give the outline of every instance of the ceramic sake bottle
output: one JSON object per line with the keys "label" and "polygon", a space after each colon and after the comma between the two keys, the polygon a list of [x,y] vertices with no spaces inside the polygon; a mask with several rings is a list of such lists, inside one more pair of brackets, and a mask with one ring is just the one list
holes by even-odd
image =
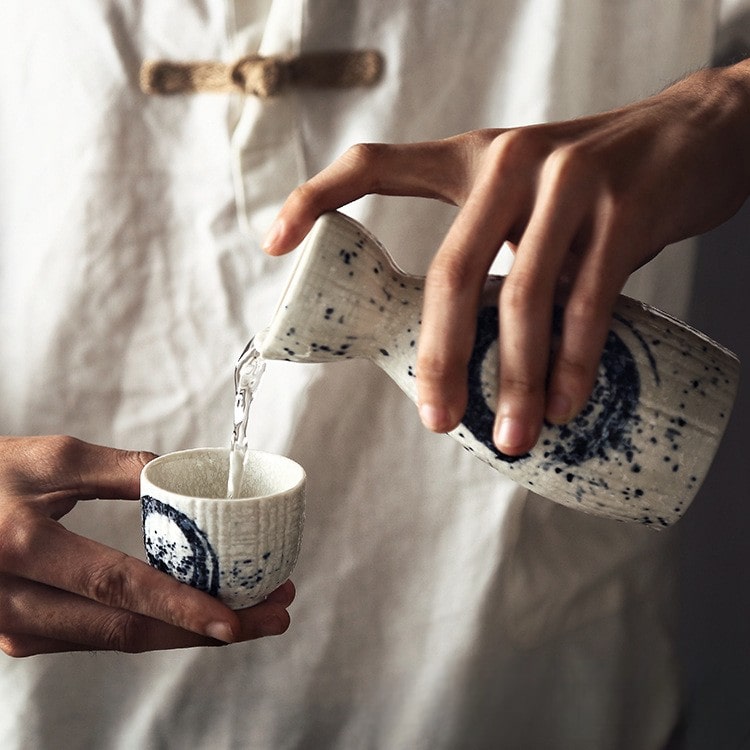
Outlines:
{"label": "ceramic sake bottle", "polygon": [[[497,386],[498,293],[502,278],[490,278],[478,317],[476,339],[468,370],[469,404],[461,424],[449,434],[479,458],[522,485],[558,503],[598,515],[663,528],[678,520],[691,502],[707,472],[728,421],[736,393],[740,367],[736,356],[685,324],[657,310],[623,296],[618,301],[592,396],[581,414],[564,426],[546,425],[535,448],[521,457],[504,456],[491,442]],[[364,227],[339,212],[322,215],[306,239],[289,282],[269,327],[255,339],[264,358],[304,363],[332,362],[343,359],[366,358],[380,366],[414,402],[416,398],[415,366],[424,279],[401,273],[380,243]]]}

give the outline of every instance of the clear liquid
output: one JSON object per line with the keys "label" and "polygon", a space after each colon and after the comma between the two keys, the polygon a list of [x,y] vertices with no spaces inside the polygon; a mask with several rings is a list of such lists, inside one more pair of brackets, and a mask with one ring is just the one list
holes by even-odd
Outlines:
{"label": "clear liquid", "polygon": [[239,358],[236,364],[234,376],[235,391],[234,414],[234,423],[230,448],[230,461],[227,492],[227,498],[233,498],[240,496],[240,491],[244,470],[244,463],[248,445],[249,410],[258,387],[266,365],[252,338]]}

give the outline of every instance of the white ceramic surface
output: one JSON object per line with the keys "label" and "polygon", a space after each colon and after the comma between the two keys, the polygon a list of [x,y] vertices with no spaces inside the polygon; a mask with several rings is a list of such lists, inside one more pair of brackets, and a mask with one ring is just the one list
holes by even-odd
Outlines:
{"label": "white ceramic surface", "polygon": [[[528,488],[556,502],[602,516],[665,528],[680,518],[692,500],[708,470],[730,415],[740,377],[737,357],[701,333],[651,307],[623,296],[619,297],[592,397],[580,415],[563,427],[546,425],[535,448],[523,457],[510,457],[499,452],[491,441],[497,390],[497,301],[502,279],[494,276],[488,282],[478,320],[474,349],[468,369],[469,404],[462,423],[450,434],[481,459]],[[300,251],[297,263],[270,326],[255,340],[263,357],[298,362],[328,362],[352,358],[368,358],[381,366],[413,401],[416,397],[415,368],[424,279],[400,272],[384,248],[363,226],[335,211],[320,217]]]}
{"label": "white ceramic surface", "polygon": [[216,596],[233,609],[248,607],[262,600],[289,577],[297,561],[304,522],[306,474],[300,465],[285,457],[258,451],[248,451],[239,498],[226,498],[229,463],[229,448],[201,448],[171,453],[158,457],[145,466],[141,475],[141,501],[144,543],[149,563],[179,580]]}

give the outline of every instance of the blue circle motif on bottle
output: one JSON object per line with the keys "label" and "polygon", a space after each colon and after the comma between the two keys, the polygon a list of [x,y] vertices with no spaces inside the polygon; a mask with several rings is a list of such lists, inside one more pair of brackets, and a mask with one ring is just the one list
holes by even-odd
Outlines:
{"label": "blue circle motif on bottle", "polygon": [[[606,460],[613,451],[625,454],[632,462],[633,446],[630,437],[633,425],[638,421],[637,410],[640,393],[640,379],[637,365],[629,348],[617,334],[609,331],[595,385],[588,403],[582,411],[567,424],[555,427],[546,425],[555,432],[554,438],[547,439],[543,457],[544,468],[551,468],[556,465],[579,466],[587,460],[597,457]],[[468,369],[469,400],[463,423],[476,439],[490,450],[498,460],[510,464],[530,458],[531,453],[512,457],[500,451],[493,443],[494,411],[487,402],[483,385],[483,368],[487,356],[497,356],[494,347],[498,338],[498,311],[496,306],[487,306],[479,312],[476,339]],[[554,330],[559,334],[560,316],[559,310],[555,317]]]}

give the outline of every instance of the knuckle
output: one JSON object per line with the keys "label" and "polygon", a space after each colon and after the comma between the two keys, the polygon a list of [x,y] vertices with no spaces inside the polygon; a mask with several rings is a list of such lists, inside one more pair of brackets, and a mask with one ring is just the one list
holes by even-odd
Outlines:
{"label": "knuckle", "polygon": [[116,455],[116,459],[119,466],[124,474],[135,472],[139,473],[144,466],[156,457],[156,455],[146,451],[118,451]]}
{"label": "knuckle", "polygon": [[556,373],[557,377],[565,380],[568,385],[568,389],[573,388],[576,392],[585,390],[596,371],[596,367],[589,363],[578,357],[569,355],[565,353],[559,353],[555,362]]}
{"label": "knuckle", "polygon": [[129,653],[141,653],[147,650],[147,627],[144,617],[133,612],[121,610],[101,619],[97,625],[94,640],[107,650]]}
{"label": "knuckle", "polygon": [[553,379],[555,391],[566,393],[571,400],[572,408],[569,416],[579,412],[589,398],[596,380],[598,361],[587,362],[579,357],[560,354],[555,361]]}
{"label": "knuckle", "polygon": [[[637,238],[638,243],[643,244],[648,237],[648,244],[652,244],[650,239],[656,222],[649,219],[644,219],[643,204],[638,202],[643,198],[637,191],[619,190],[610,185],[601,184],[596,209],[600,222],[602,234],[602,242],[599,248],[601,253],[605,253],[607,249],[615,245],[625,244],[627,237]],[[607,258],[602,256],[601,261],[606,262]]]}
{"label": "knuckle", "polygon": [[137,451],[130,455],[133,455],[135,461],[142,466],[144,466],[148,463],[156,458],[157,454],[147,451]]}
{"label": "knuckle", "polygon": [[384,182],[382,178],[384,162],[390,147],[386,144],[376,143],[359,143],[350,147],[340,159],[352,173],[361,190],[365,192],[376,192],[383,187]]}
{"label": "knuckle", "polygon": [[125,563],[128,557],[123,553],[119,553],[114,560],[103,564],[98,560],[95,567],[91,567],[82,572],[82,589],[86,594],[90,598],[116,608],[126,608],[129,603],[131,586]]}
{"label": "knuckle", "polygon": [[527,400],[540,397],[545,393],[545,384],[543,379],[535,379],[531,377],[518,374],[512,374],[500,375],[500,391],[506,396]]}
{"label": "knuckle", "polygon": [[530,274],[525,274],[517,271],[508,275],[504,281],[500,298],[501,311],[503,316],[509,314],[513,316],[527,316],[541,308],[545,299],[545,292]]}
{"label": "knuckle", "polygon": [[64,488],[75,486],[80,477],[80,470],[86,459],[91,446],[76,438],[65,435],[52,435],[13,439],[7,446],[5,461],[0,469],[0,481],[2,481],[5,498],[16,497],[42,496],[49,492],[56,492]]}
{"label": "knuckle", "polygon": [[29,656],[39,652],[32,647],[33,639],[24,634],[29,625],[29,615],[25,605],[23,591],[19,584],[19,580],[11,576],[1,575],[0,580],[0,650],[7,655],[16,658]]}
{"label": "knuckle", "polygon": [[0,636],[0,651],[12,658],[25,658],[36,654],[39,652],[32,648],[28,640],[22,636],[17,636],[13,634],[8,634],[2,633]]}
{"label": "knuckle", "polygon": [[562,199],[565,195],[570,198],[574,196],[576,200],[591,203],[599,212],[602,202],[608,201],[615,193],[614,187],[600,164],[600,159],[586,141],[575,141],[556,145],[545,158],[540,174],[540,184],[548,193],[549,198]]}
{"label": "knuckle", "polygon": [[44,543],[44,538],[47,525],[55,522],[46,517],[29,510],[19,505],[8,512],[3,513],[0,519],[0,571],[9,572],[17,572],[23,569]]}
{"label": "knuckle", "polygon": [[429,285],[437,294],[442,296],[447,295],[451,296],[459,294],[471,286],[474,277],[470,264],[458,254],[445,252],[437,255],[430,267],[428,278]]}
{"label": "knuckle", "polygon": [[459,145],[462,150],[467,163],[475,167],[485,159],[492,164],[500,148],[497,142],[504,131],[496,129],[477,129],[445,140],[446,143]]}
{"label": "knuckle", "polygon": [[17,629],[19,618],[19,603],[16,588],[13,577],[3,576],[0,579],[0,633],[5,633]]}
{"label": "knuckle", "polygon": [[82,440],[66,435],[56,435],[42,438],[34,444],[27,456],[27,461],[31,471],[30,476],[34,476],[37,487],[40,491],[55,489],[59,486],[61,475],[75,480],[87,446]]}
{"label": "knuckle", "polygon": [[566,326],[574,330],[593,323],[601,319],[602,315],[601,310],[601,305],[597,291],[581,289],[568,300],[564,313]]}
{"label": "knuckle", "polygon": [[348,148],[341,159],[357,171],[361,171],[366,173],[373,170],[380,162],[387,147],[385,144],[375,143],[357,143]]}
{"label": "knuckle", "polygon": [[446,163],[449,167],[442,165],[438,176],[433,177],[435,181],[439,180],[442,185],[441,198],[457,205],[464,205],[467,201],[474,185],[475,178],[486,169],[487,155],[499,131],[484,129],[472,131],[438,141],[438,145],[446,156]]}
{"label": "knuckle", "polygon": [[44,438],[37,446],[40,455],[45,458],[47,463],[56,468],[62,466],[67,466],[76,462],[80,459],[83,451],[84,445],[83,441],[67,435],[57,435]]}
{"label": "knuckle", "polygon": [[537,161],[541,157],[549,150],[550,146],[546,137],[535,127],[513,129],[503,132],[493,138],[487,150],[487,157],[490,164],[497,172],[507,169],[517,169],[528,163]]}
{"label": "knuckle", "polygon": [[546,159],[544,169],[544,176],[549,178],[558,183],[574,183],[591,175],[591,158],[585,145],[577,142],[563,144],[554,149]]}
{"label": "knuckle", "polygon": [[448,378],[453,369],[453,364],[444,354],[431,352],[418,355],[416,365],[416,376],[418,381],[424,385],[438,385]]}
{"label": "knuckle", "polygon": [[555,378],[565,383],[565,388],[581,397],[588,392],[595,379],[608,326],[603,321],[609,320],[595,296],[581,295],[566,308],[564,324],[567,334],[566,339],[567,343],[558,350],[555,357]]}
{"label": "knuckle", "polygon": [[288,197],[285,205],[290,208],[295,213],[304,213],[308,211],[315,211],[318,201],[318,191],[308,181],[295,187]]}
{"label": "knuckle", "polygon": [[489,148],[496,139],[505,132],[498,129],[484,128],[466,132],[453,138],[461,140],[467,148],[476,149],[484,149]]}

